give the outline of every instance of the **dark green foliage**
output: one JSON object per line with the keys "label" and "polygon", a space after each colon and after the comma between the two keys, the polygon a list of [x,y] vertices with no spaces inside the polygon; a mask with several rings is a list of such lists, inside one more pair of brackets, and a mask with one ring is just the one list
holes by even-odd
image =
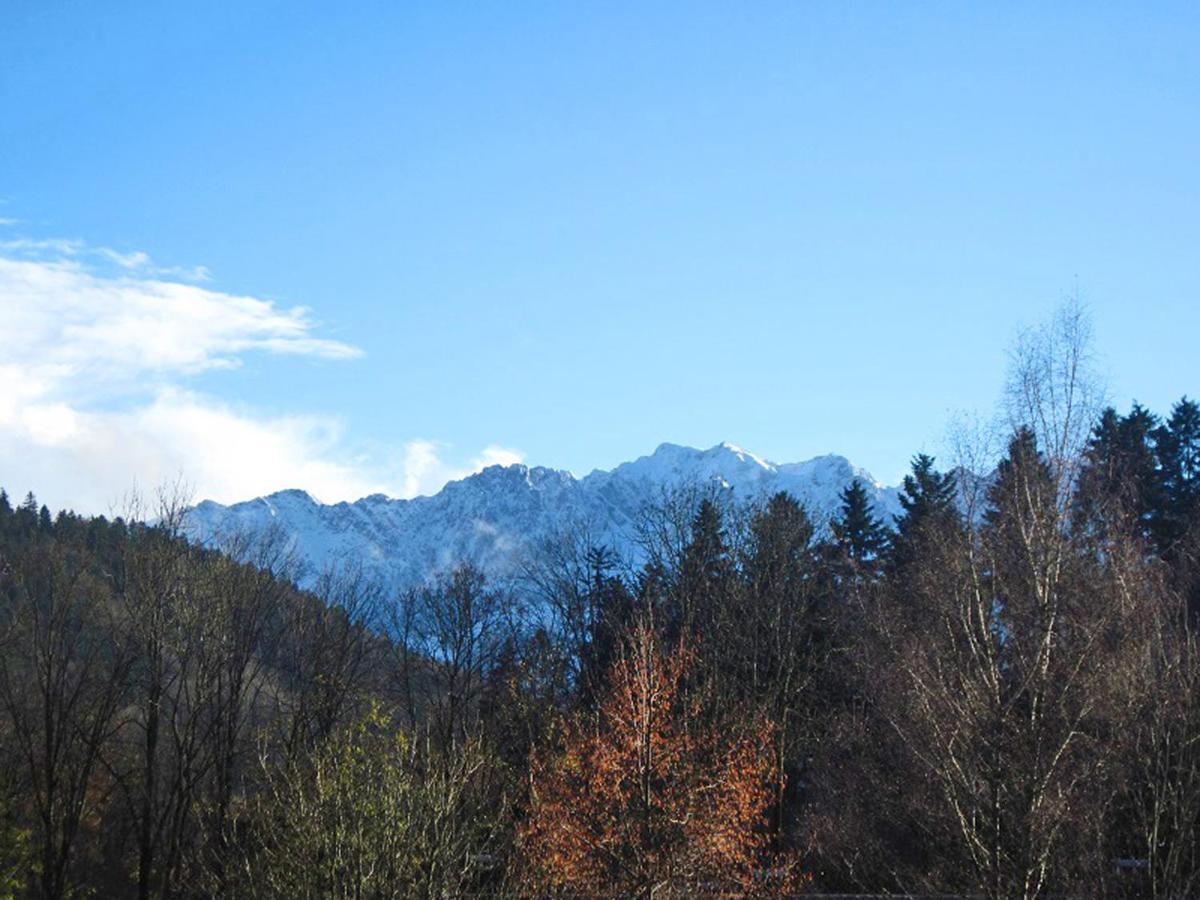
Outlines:
{"label": "dark green foliage", "polygon": [[834,543],[838,550],[852,563],[861,568],[878,560],[888,547],[890,534],[886,526],[872,513],[869,497],[863,484],[856,477],[840,494],[841,507],[839,516],[831,523]]}
{"label": "dark green foliage", "polygon": [[721,603],[728,595],[733,568],[724,532],[721,509],[712,500],[705,498],[700,503],[691,525],[689,542],[686,546],[672,595],[673,603],[672,616],[678,629],[688,632],[698,629],[705,630],[719,616]]}
{"label": "dark green foliage", "polygon": [[1121,417],[1112,407],[1105,409],[1093,430],[1084,454],[1083,465],[1074,502],[1074,515],[1078,527],[1104,534],[1111,527],[1133,526],[1148,540],[1152,537],[1162,493],[1155,452],[1156,417],[1136,403],[1129,414]]}
{"label": "dark green foliage", "polygon": [[905,572],[915,563],[921,552],[923,544],[940,536],[948,529],[961,527],[961,520],[956,505],[956,483],[953,475],[940,473],[934,468],[935,458],[925,454],[920,454],[912,460],[912,472],[904,478],[900,502],[904,512],[896,520],[896,530],[891,542],[889,564],[895,571]]}
{"label": "dark green foliage", "polygon": [[995,481],[988,492],[989,508],[985,515],[986,525],[998,529],[1020,528],[1024,524],[1052,524],[1056,495],[1053,473],[1038,448],[1035,434],[1029,428],[1020,428],[1010,440],[1006,455],[997,466]]}
{"label": "dark green foliage", "polygon": [[1155,530],[1162,552],[1169,553],[1183,543],[1196,524],[1200,515],[1200,405],[1185,397],[1176,404],[1166,422],[1154,431],[1160,475],[1162,496],[1155,520]]}

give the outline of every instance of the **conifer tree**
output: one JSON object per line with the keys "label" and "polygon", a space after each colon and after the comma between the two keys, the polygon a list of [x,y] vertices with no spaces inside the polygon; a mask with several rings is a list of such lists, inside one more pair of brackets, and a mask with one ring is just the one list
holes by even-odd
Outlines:
{"label": "conifer tree", "polygon": [[988,493],[989,508],[985,516],[985,526],[993,535],[1012,530],[1014,540],[1023,544],[1038,536],[1045,540],[1045,535],[1034,532],[1057,528],[1059,524],[1055,504],[1055,490],[1054,477],[1049,465],[1038,449],[1036,436],[1031,429],[1022,427],[1010,439],[1007,456],[997,465],[995,481]]}
{"label": "conifer tree", "polygon": [[1162,548],[1167,551],[1182,540],[1194,525],[1200,512],[1200,404],[1185,397],[1174,406],[1168,421],[1154,432],[1160,469],[1163,495],[1157,531]]}
{"label": "conifer tree", "polygon": [[940,533],[945,527],[958,527],[961,523],[955,504],[955,483],[953,475],[936,471],[934,457],[920,453],[912,460],[912,473],[904,477],[903,490],[899,498],[904,513],[896,518],[896,532],[892,539],[890,558],[892,568],[899,573],[907,570],[915,561],[922,543],[928,538]]}
{"label": "conifer tree", "polygon": [[1072,512],[1077,527],[1099,534],[1107,534],[1113,525],[1130,526],[1144,537],[1150,537],[1161,493],[1154,450],[1156,419],[1148,410],[1135,403],[1129,414],[1123,417],[1110,407],[1104,410],[1093,430],[1083,454],[1082,466]]}
{"label": "conifer tree", "polygon": [[876,561],[889,545],[889,530],[871,511],[869,498],[861,481],[856,478],[840,493],[841,507],[840,515],[830,524],[836,545],[849,560],[859,566]]}
{"label": "conifer tree", "polygon": [[691,539],[684,552],[675,593],[680,626],[685,630],[709,628],[729,590],[732,565],[724,531],[721,510],[714,502],[706,498],[700,503],[691,527]]}
{"label": "conifer tree", "polygon": [[30,491],[20,505],[15,508],[13,515],[13,533],[27,539],[36,533],[38,525],[38,514],[39,508],[34,494]]}

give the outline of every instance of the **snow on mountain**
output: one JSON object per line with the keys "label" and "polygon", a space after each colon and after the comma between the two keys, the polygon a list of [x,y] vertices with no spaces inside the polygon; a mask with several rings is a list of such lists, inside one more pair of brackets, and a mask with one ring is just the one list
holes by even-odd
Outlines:
{"label": "snow on mountain", "polygon": [[580,480],[567,471],[521,465],[493,466],[447,485],[436,495],[403,500],[373,494],[351,503],[321,504],[301,490],[289,490],[227,506],[206,500],[192,509],[188,529],[195,539],[213,544],[224,534],[279,529],[305,563],[309,578],[329,563],[357,562],[391,585],[415,584],[459,562],[472,562],[490,574],[502,577],[518,569],[522,558],[546,538],[584,524],[594,536],[623,553],[636,557],[635,530],[638,513],[668,492],[689,486],[711,489],[735,502],[750,502],[786,490],[806,506],[816,522],[825,522],[837,508],[839,492],[855,478],[867,487],[877,515],[889,523],[900,510],[897,489],[883,486],[843,457],[832,454],[797,463],[776,465],[727,442],[705,450],[664,443],[652,453],[607,471],[596,470]]}

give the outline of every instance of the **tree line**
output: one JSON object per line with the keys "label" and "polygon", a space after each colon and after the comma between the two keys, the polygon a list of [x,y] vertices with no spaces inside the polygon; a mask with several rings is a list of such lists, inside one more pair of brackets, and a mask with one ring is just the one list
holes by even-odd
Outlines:
{"label": "tree line", "polygon": [[818,521],[787,493],[743,506],[704,485],[667,494],[642,517],[636,565],[576,529],[547,542],[511,583],[497,584],[467,566],[392,596],[348,563],[296,586],[298,567],[279,534],[229,535],[203,548],[184,539],[186,502],[169,492],[123,519],[86,518],[0,498],[0,896],[272,897],[793,895],[814,892],[973,894],[990,897],[1194,895],[1200,884],[1200,406],[1185,397],[1162,420],[1137,404],[1125,414],[1092,404],[1080,322],[1067,316],[1019,346],[1006,396],[1003,448],[994,467],[948,466],[915,456],[895,522],[877,518],[862,483],[849,484],[831,521]]}

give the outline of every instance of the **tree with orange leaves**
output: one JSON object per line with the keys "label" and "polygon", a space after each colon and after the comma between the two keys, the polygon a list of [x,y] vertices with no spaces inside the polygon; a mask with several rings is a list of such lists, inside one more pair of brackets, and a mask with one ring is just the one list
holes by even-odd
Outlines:
{"label": "tree with orange leaves", "polygon": [[648,898],[699,893],[780,894],[796,888],[804,880],[793,858],[767,853],[766,819],[777,774],[769,746],[774,727],[761,721],[741,735],[723,734],[703,723],[701,699],[688,689],[687,676],[694,653],[684,644],[665,654],[652,628],[643,623],[633,628],[609,673],[608,688],[594,716],[578,716],[562,725],[561,746],[552,752],[533,754],[530,812],[520,831],[526,881],[539,892],[604,893]]}

